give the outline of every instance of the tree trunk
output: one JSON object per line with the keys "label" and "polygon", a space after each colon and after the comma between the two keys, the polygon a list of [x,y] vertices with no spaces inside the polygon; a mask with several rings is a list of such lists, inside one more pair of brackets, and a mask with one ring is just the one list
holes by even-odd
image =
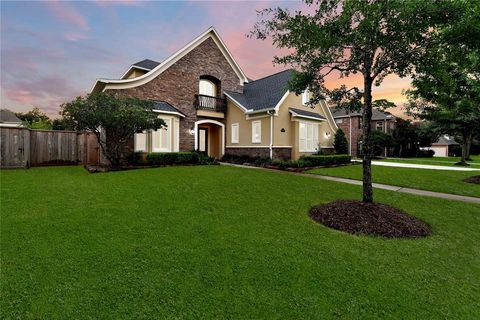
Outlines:
{"label": "tree trunk", "polygon": [[372,108],[372,80],[369,76],[365,76],[364,83],[364,97],[363,120],[362,126],[363,136],[363,143],[362,147],[363,153],[363,202],[372,203],[373,201],[373,195],[372,178],[371,167],[372,147],[371,130]]}
{"label": "tree trunk", "polygon": [[462,141],[461,146],[462,150],[461,155],[461,159],[458,165],[464,165],[464,166],[468,165],[466,161],[467,156],[468,152],[468,135],[467,133],[463,133],[462,136]]}
{"label": "tree trunk", "polygon": [[472,161],[472,159],[470,157],[470,151],[473,138],[473,134],[470,133],[467,137],[466,152],[465,160],[468,161]]}

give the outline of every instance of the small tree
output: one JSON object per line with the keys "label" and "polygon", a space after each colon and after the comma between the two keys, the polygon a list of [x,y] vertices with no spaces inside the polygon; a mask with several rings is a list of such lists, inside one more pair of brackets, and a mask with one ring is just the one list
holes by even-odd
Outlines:
{"label": "small tree", "polygon": [[336,132],[334,136],[334,144],[335,152],[338,154],[347,154],[349,153],[348,148],[348,142],[344,132],[340,127]]}
{"label": "small tree", "polygon": [[[314,95],[313,102],[323,99],[328,95],[338,105],[363,110],[363,202],[373,202],[373,194],[371,170],[372,144],[371,126],[372,108],[375,104],[371,94],[373,85],[379,86],[384,78],[392,73],[401,76],[409,75],[428,49],[436,44],[432,41],[432,32],[439,23],[443,23],[456,13],[454,2],[413,0],[409,1],[361,0],[354,1],[340,0],[305,0],[306,4],[313,7],[312,14],[300,11],[291,12],[287,9],[277,8],[266,9],[260,12],[261,19],[255,26],[251,35],[260,39],[272,38],[275,45],[280,48],[287,49],[289,53],[281,57],[275,57],[274,62],[292,65],[300,71],[289,84],[289,89],[299,94],[308,87]],[[363,81],[363,88],[343,86],[332,91],[325,88],[325,78],[332,73],[344,77],[354,74],[361,74]]]}
{"label": "small tree", "polygon": [[30,111],[23,113],[19,112],[14,114],[22,121],[24,125],[31,129],[41,129],[48,130],[52,129],[52,122],[48,115],[43,112],[37,107],[33,107]]}
{"label": "small tree", "polygon": [[147,129],[158,129],[163,127],[167,124],[153,111],[153,103],[150,101],[140,100],[136,98],[121,98],[111,95],[103,93],[91,94],[84,97],[78,97],[73,101],[63,104],[61,114],[67,123],[73,124],[73,128],[77,130],[86,130],[94,133],[101,148],[103,153],[113,167],[119,166],[123,160],[125,155],[125,147],[128,142],[132,140],[135,133],[141,132]]}

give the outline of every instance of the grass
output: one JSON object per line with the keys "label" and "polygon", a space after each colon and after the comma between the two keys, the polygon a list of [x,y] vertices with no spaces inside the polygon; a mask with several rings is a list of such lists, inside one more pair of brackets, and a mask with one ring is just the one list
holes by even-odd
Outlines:
{"label": "grass", "polygon": [[220,166],[198,166],[149,169],[90,175],[81,167],[64,167],[1,171],[1,318],[43,319],[92,318],[99,319],[206,318],[259,319],[366,318],[390,319],[409,318],[428,319],[441,318],[464,319],[477,317],[480,306],[480,251],[480,205],[381,191],[375,193],[377,201],[394,205],[429,223],[434,228],[432,237],[415,240],[389,240],[345,234],[312,222],[306,214],[311,206],[341,198],[360,199],[360,187],[281,173]]}
{"label": "grass", "polygon": [[[459,157],[434,157],[430,158],[391,158],[380,160],[387,162],[396,162],[416,164],[430,165],[449,166],[453,166],[457,167],[459,166],[454,164],[460,161]],[[476,167],[480,168],[480,156],[476,155],[477,156],[471,156],[472,161],[467,161],[472,167],[476,168]]]}
{"label": "grass", "polygon": [[[372,165],[372,174],[373,182],[411,188],[440,192],[469,196],[480,197],[480,185],[464,182],[463,179],[473,176],[480,175],[480,171],[455,171],[426,169],[406,168],[377,166]],[[322,168],[309,171],[309,173],[346,178],[360,180],[362,179],[362,165],[353,165],[349,166],[330,168]]]}

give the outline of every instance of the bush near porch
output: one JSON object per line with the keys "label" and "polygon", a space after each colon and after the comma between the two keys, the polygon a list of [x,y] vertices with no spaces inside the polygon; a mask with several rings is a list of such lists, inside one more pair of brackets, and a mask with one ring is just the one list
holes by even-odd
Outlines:
{"label": "bush near porch", "polygon": [[160,153],[156,152],[148,153],[134,153],[131,157],[130,163],[133,165],[154,166],[179,165],[211,164],[216,163],[214,159],[200,152],[191,151],[193,152],[170,152]]}

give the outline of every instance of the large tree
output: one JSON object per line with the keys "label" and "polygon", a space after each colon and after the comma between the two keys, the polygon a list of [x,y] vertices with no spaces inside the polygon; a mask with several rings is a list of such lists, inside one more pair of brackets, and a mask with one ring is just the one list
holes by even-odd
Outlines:
{"label": "large tree", "polygon": [[72,125],[75,130],[86,130],[94,133],[105,156],[113,167],[119,166],[125,158],[125,147],[133,138],[134,134],[149,129],[159,129],[166,125],[162,119],[158,118],[158,114],[153,111],[153,103],[150,101],[141,100],[134,98],[122,98],[103,93],[97,94],[90,94],[84,97],[78,97],[73,101],[63,104],[61,114],[66,122]]}
{"label": "large tree", "polygon": [[461,9],[459,18],[452,24],[437,31],[438,45],[434,47],[417,67],[417,72],[414,76],[412,83],[412,89],[407,91],[410,101],[409,109],[411,113],[422,119],[430,121],[447,133],[458,136],[462,146],[462,156],[459,164],[465,165],[469,155],[470,146],[476,131],[480,125],[480,1],[465,1]]}
{"label": "large tree", "polygon": [[[372,140],[371,125],[373,100],[372,95],[372,86],[381,84],[383,79],[390,74],[396,74],[403,77],[410,74],[427,49],[432,43],[431,30],[456,11],[448,9],[454,4],[444,1],[404,0],[358,0],[354,1],[340,0],[321,0],[317,1],[307,0],[306,4],[312,9],[310,13],[299,11],[292,12],[282,8],[270,8],[259,12],[260,20],[255,26],[251,36],[261,39],[272,38],[274,45],[287,50],[291,53],[275,57],[273,62],[292,65],[299,71],[289,85],[290,89],[298,94],[308,87],[314,95],[313,102],[323,99],[328,95],[344,106],[363,109],[363,202],[373,202],[373,194],[371,174]],[[348,88],[344,86],[335,90],[328,90],[325,85],[325,78],[332,73],[342,77],[358,74],[363,78],[363,86]]]}

